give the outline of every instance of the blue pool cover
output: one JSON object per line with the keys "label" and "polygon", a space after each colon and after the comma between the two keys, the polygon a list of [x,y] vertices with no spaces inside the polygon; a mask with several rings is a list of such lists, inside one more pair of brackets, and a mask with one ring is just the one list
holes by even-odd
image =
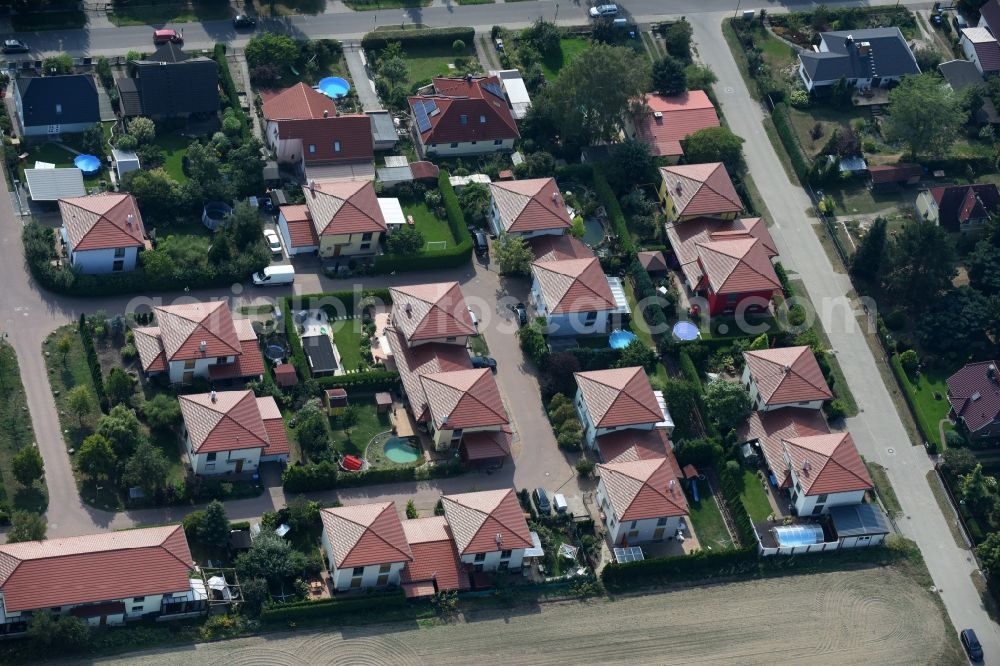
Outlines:
{"label": "blue pool cover", "polygon": [[77,156],[74,160],[74,165],[86,174],[90,174],[95,173],[101,169],[101,162],[99,158],[93,155],[85,154]]}
{"label": "blue pool cover", "polygon": [[676,339],[684,341],[696,340],[701,336],[697,326],[691,322],[687,321],[678,321],[673,328],[673,335]]}
{"label": "blue pool cover", "polygon": [[823,530],[821,526],[814,524],[797,525],[781,526],[773,528],[776,540],[780,546],[801,546],[817,544],[823,542],[824,538]]}
{"label": "blue pool cover", "polygon": [[326,77],[319,81],[317,87],[320,92],[332,98],[337,98],[345,96],[350,89],[350,84],[344,79],[340,77]]}
{"label": "blue pool cover", "polygon": [[609,347],[613,349],[623,349],[628,346],[631,342],[637,339],[637,336],[630,331],[616,330],[609,335]]}

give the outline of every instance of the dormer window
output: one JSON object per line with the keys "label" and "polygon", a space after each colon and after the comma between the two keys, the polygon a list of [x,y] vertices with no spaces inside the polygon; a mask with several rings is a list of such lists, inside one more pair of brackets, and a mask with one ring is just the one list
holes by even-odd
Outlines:
{"label": "dormer window", "polygon": [[55,106],[55,111],[57,114],[61,114],[62,112],[62,105],[57,103]]}
{"label": "dormer window", "polygon": [[485,124],[486,122],[486,116],[484,115],[480,115],[480,119],[479,120],[480,124]]}
{"label": "dormer window", "polygon": [[310,154],[314,154],[316,152],[316,148],[315,144],[310,144],[308,148],[308,150]]}
{"label": "dormer window", "polygon": [[460,117],[460,122],[463,126],[468,124],[468,116],[464,114],[463,113]]}
{"label": "dormer window", "polygon": [[334,144],[334,148],[335,152],[341,152],[341,142],[339,141],[335,141]]}

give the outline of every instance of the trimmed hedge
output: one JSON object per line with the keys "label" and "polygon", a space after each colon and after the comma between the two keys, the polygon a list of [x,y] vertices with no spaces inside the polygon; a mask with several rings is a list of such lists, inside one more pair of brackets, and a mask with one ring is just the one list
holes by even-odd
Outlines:
{"label": "trimmed hedge", "polygon": [[[347,291],[325,292],[285,298],[287,309],[299,310],[328,305],[330,301],[338,301],[343,305],[344,315],[357,317],[363,314],[358,309],[359,302],[371,298],[388,305],[392,303],[391,295],[389,288],[375,288],[358,291]],[[338,311],[337,316],[342,316]]]}
{"label": "trimmed hedge", "polygon": [[693,361],[687,351],[682,348],[679,352],[679,363],[680,369],[685,378],[695,386],[698,390],[699,394],[703,393],[704,389],[700,374],[695,366]]}
{"label": "trimmed hedge", "polygon": [[375,391],[396,390],[400,384],[400,376],[398,372],[378,370],[364,372],[351,373],[335,376],[327,376],[316,379],[317,385],[322,389],[338,387],[350,388],[361,391]]}
{"label": "trimmed hedge", "polygon": [[226,56],[226,46],[218,42],[214,48],[213,57],[219,66],[219,77],[220,83],[229,101],[230,106],[239,120],[244,131],[249,128],[249,120],[243,111],[241,107],[235,84],[231,74]]}
{"label": "trimmed hedge", "polygon": [[779,279],[785,299],[793,297],[795,293],[787,275],[787,273],[780,261],[774,264],[775,273]]}
{"label": "trimmed hedge", "polygon": [[289,299],[286,299],[285,306],[283,314],[286,336],[290,349],[291,362],[296,369],[300,379],[305,380],[311,378],[311,369],[302,347],[289,305]]}
{"label": "trimmed hedge", "polygon": [[593,171],[593,182],[596,194],[604,206],[611,224],[619,241],[624,260],[629,261],[634,258],[637,250],[632,240],[631,234],[626,224],[625,218],[619,204],[618,200],[603,174],[599,171]]}
{"label": "trimmed hedge", "polygon": [[374,51],[384,49],[389,43],[396,42],[401,44],[405,50],[407,46],[445,46],[450,49],[455,40],[461,40],[468,45],[474,44],[475,34],[475,29],[471,27],[453,27],[449,28],[438,28],[399,30],[386,30],[367,33],[362,39],[361,44],[364,49]]}
{"label": "trimmed hedge", "polygon": [[348,473],[341,473],[336,463],[329,461],[304,465],[287,466],[282,475],[282,484],[286,492],[298,493],[370,485],[451,477],[462,473],[465,469],[461,463],[452,463],[430,467],[404,467],[380,469],[373,469],[366,472]]}
{"label": "trimmed hedge", "polygon": [[602,580],[608,589],[619,590],[634,586],[641,586],[690,580],[699,580],[754,572],[759,566],[759,558],[756,549],[708,551],[704,550],[688,555],[654,558],[622,564],[616,563],[609,564],[602,570]]}
{"label": "trimmed hedge", "polygon": [[662,296],[657,292],[654,284],[648,273],[637,259],[633,259],[629,264],[628,272],[632,280],[635,298],[638,304],[647,299],[651,303],[640,313],[650,330],[658,329],[662,332],[650,334],[657,340],[668,334],[668,326],[663,307],[653,304],[663,302]]}
{"label": "trimmed hedge", "polygon": [[443,170],[439,174],[438,185],[446,212],[450,230],[456,242],[453,247],[440,250],[425,250],[418,254],[405,256],[383,255],[377,256],[374,263],[375,273],[390,273],[396,271],[425,270],[460,267],[469,262],[472,256],[473,242],[457,197],[450,183],[448,172]]}
{"label": "trimmed hedge", "polygon": [[391,609],[405,608],[408,604],[405,596],[398,590],[392,593],[367,595],[363,597],[350,599],[326,599],[315,601],[305,601],[268,605],[262,610],[260,620],[266,623],[280,623],[309,618],[329,618],[346,617],[376,613]]}
{"label": "trimmed hedge", "polygon": [[91,373],[97,399],[101,410],[106,413],[109,409],[109,405],[104,386],[103,377],[98,357],[94,345],[92,332],[89,327],[85,316],[82,312],[79,319],[78,328],[85,354],[88,366]]}
{"label": "trimmed hedge", "polygon": [[780,140],[791,162],[792,167],[796,175],[803,184],[808,181],[809,168],[802,154],[792,129],[786,104],[782,102],[775,105],[771,116]]}
{"label": "trimmed hedge", "polygon": [[718,470],[722,490],[739,537],[743,544],[748,547],[757,542],[756,532],[740,495],[740,486],[738,481],[734,478],[733,473],[728,467],[723,466]]}

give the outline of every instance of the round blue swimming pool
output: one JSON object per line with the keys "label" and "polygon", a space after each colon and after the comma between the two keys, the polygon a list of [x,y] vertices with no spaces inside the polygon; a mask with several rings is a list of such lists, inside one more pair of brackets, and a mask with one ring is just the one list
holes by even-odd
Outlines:
{"label": "round blue swimming pool", "polygon": [[686,341],[696,340],[701,336],[697,326],[693,323],[688,321],[678,321],[673,328],[673,335],[677,340]]}
{"label": "round blue swimming pool", "polygon": [[392,437],[384,444],[384,451],[387,458],[391,461],[398,464],[408,464],[416,461],[420,458],[420,454],[419,450],[411,445],[407,439],[396,437]]}
{"label": "round blue swimming pool", "polygon": [[82,171],[86,175],[91,175],[97,173],[101,167],[101,162],[99,158],[93,155],[85,154],[80,154],[74,160],[74,165]]}
{"label": "round blue swimming pool", "polygon": [[350,85],[348,81],[340,77],[325,77],[318,82],[317,88],[320,92],[332,98],[339,98],[344,96],[350,91]]}

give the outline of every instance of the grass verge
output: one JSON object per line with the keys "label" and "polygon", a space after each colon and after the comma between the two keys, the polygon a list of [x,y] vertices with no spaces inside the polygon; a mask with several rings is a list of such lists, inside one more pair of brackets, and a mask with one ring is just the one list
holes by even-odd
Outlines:
{"label": "grass verge", "polygon": [[86,14],[81,10],[64,11],[18,14],[10,16],[11,26],[15,32],[29,32],[49,30],[82,29],[87,23]]}
{"label": "grass verge", "polygon": [[886,468],[874,462],[865,461],[866,467],[873,481],[876,491],[889,515],[893,517],[897,517],[902,515],[902,509],[891,483],[888,478]]}
{"label": "grass verge", "polygon": [[21,381],[18,362],[14,348],[5,342],[0,342],[0,394],[4,395],[0,403],[0,506],[42,512],[47,507],[47,491],[44,478],[30,488],[23,488],[15,479],[12,469],[12,459],[16,453],[26,446],[32,446],[34,438],[31,417],[28,410],[25,392]]}
{"label": "grass verge", "polygon": [[964,549],[968,549],[968,544],[958,523],[958,519],[955,510],[950,501],[935,470],[931,470],[926,473],[926,478],[936,502],[948,526],[952,537],[959,548]]}
{"label": "grass verge", "polygon": [[931,370],[923,370],[914,385],[902,367],[898,355],[893,355],[890,360],[893,372],[907,399],[907,403],[914,415],[921,435],[924,441],[935,442],[943,449],[945,445],[940,433],[939,422],[947,417],[950,410],[950,404],[947,399],[947,378],[951,373],[943,373]]}
{"label": "grass verge", "polygon": [[131,5],[116,5],[113,11],[108,13],[108,17],[111,22],[120,27],[128,26],[165,25],[169,23],[197,22],[229,19],[232,15],[229,4],[220,5],[216,4],[203,5],[197,2],[192,3],[163,1],[151,2],[147,4]]}

